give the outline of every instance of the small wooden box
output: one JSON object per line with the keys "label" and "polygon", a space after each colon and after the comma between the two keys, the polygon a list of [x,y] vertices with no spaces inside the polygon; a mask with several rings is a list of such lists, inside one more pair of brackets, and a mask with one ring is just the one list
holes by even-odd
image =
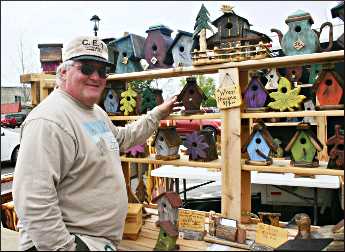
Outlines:
{"label": "small wooden box", "polygon": [[[235,220],[225,218],[219,217],[221,218],[216,218],[216,232],[215,234],[217,238],[219,238],[231,241],[236,242],[237,238],[237,221]],[[231,221],[231,225],[230,223]]]}
{"label": "small wooden box", "polygon": [[125,223],[123,238],[128,239],[135,240],[138,238],[139,234],[141,228],[143,223],[142,218],[142,209],[143,205],[142,204],[134,203],[128,203],[128,211]]}

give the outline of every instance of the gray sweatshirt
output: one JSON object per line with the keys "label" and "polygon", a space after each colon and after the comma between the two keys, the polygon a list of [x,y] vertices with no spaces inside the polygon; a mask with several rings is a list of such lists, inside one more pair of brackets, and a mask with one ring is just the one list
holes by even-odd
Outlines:
{"label": "gray sweatshirt", "polygon": [[20,249],[24,250],[34,246],[40,250],[73,250],[75,245],[73,233],[108,239],[114,244],[118,244],[122,237],[128,205],[127,193],[119,153],[134,145],[144,143],[149,136],[157,129],[160,120],[165,116],[157,107],[136,121],[123,127],[115,127],[107,115],[99,106],[95,105],[91,108],[85,106],[62,90],[56,89],[34,109],[30,113],[22,126],[21,133],[21,145],[14,174],[13,195],[15,210],[19,218],[18,226],[20,234]]}

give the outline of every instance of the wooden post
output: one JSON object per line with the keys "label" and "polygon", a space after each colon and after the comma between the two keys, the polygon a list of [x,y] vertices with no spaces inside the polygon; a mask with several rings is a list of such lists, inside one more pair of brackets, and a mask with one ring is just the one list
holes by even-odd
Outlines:
{"label": "wooden post", "polygon": [[326,146],[327,138],[327,117],[323,116],[318,116],[317,118],[316,116],[317,128],[317,137],[323,145],[323,149],[322,151],[318,153],[318,159],[321,161],[328,161],[327,144]]}
{"label": "wooden post", "polygon": [[[222,165],[222,189],[221,208],[221,212],[224,217],[235,219],[240,222],[241,216],[241,138],[240,140],[241,132],[241,120],[240,107],[231,108],[222,110],[223,115],[221,147],[221,154],[223,162]],[[219,70],[220,81],[222,82],[227,72],[235,83],[239,83],[239,73],[238,68],[232,68],[230,69],[223,69]]]}

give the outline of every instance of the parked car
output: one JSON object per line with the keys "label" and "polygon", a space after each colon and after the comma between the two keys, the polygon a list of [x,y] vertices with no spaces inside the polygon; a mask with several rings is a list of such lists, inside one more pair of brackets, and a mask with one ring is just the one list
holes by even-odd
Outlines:
{"label": "parked car", "polygon": [[12,117],[7,114],[1,114],[1,125],[2,127],[6,127],[15,128],[17,125],[17,121],[15,117]]}
{"label": "parked car", "polygon": [[16,126],[20,126],[23,122],[25,119],[27,115],[26,113],[18,112],[19,113],[15,113],[7,114],[7,115],[13,118],[15,118],[17,123]]}
{"label": "parked car", "polygon": [[11,162],[14,166],[17,160],[20,143],[20,136],[19,132],[13,131],[15,130],[8,129],[1,127],[1,162],[6,161],[11,161]]}

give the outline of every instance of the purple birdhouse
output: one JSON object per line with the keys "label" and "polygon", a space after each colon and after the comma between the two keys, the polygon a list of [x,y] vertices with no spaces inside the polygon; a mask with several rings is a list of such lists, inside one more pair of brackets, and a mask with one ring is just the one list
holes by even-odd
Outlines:
{"label": "purple birdhouse", "polygon": [[244,93],[244,98],[246,105],[247,110],[259,110],[263,108],[265,104],[268,94],[267,90],[264,87],[259,78],[260,77],[256,75],[254,76],[253,76]]}

